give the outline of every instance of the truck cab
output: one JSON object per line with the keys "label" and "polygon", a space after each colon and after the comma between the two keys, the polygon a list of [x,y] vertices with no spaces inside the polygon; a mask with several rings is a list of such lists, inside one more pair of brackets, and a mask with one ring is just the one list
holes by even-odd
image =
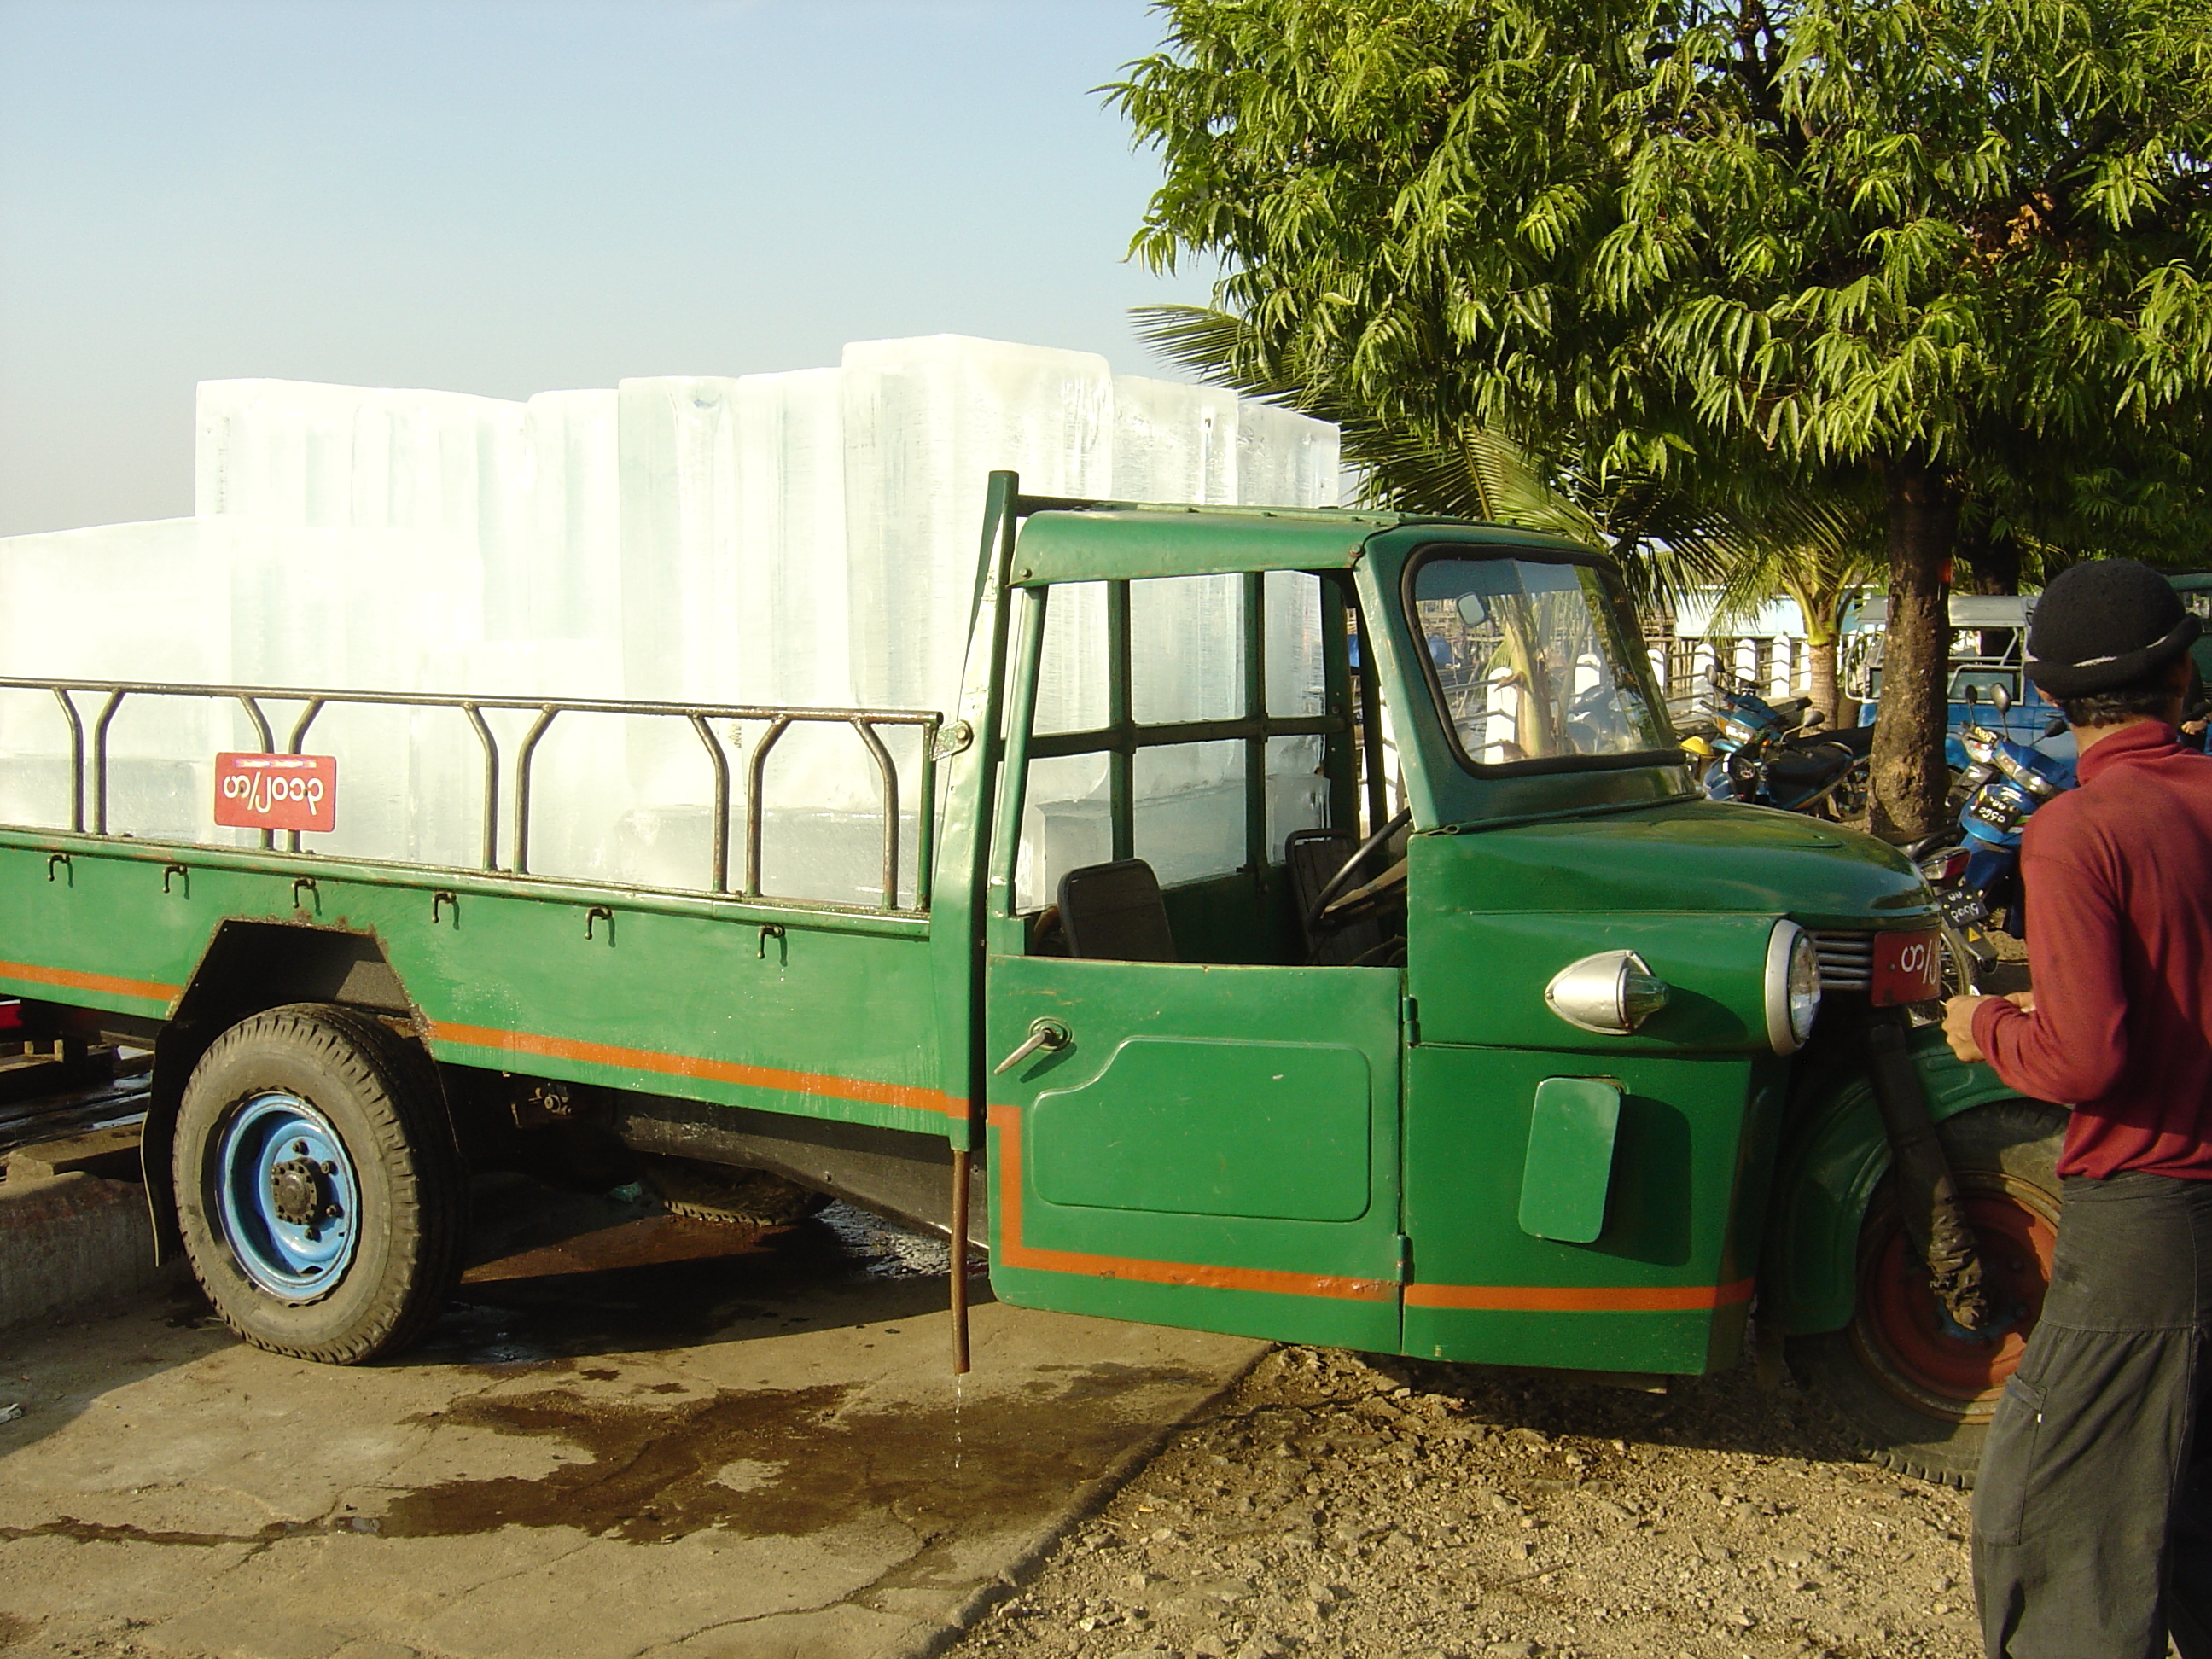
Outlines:
{"label": "truck cab", "polygon": [[[1867,1001],[1878,945],[1895,941],[1883,990],[1927,996],[1895,964],[1926,959],[1936,914],[1907,860],[1834,825],[1703,799],[1668,727],[1632,615],[1607,562],[1584,548],[1517,530],[1399,517],[1110,508],[1029,514],[1011,546],[1005,741],[987,899],[985,983],[994,1288],[1012,1302],[1462,1360],[1660,1373],[1707,1370],[1737,1357],[1757,1279],[1763,1220],[1803,1049],[1820,1024],[1824,965],[1834,1002]],[[1209,583],[1236,641],[1208,719],[1116,676],[1130,627]],[[1100,595],[1106,718],[1080,732],[1040,720],[1041,696],[1087,646],[1054,609]],[[1206,829],[1145,811],[1142,772],[1184,751],[1215,752],[1241,787],[1214,792]],[[1267,659],[1270,607],[1310,607],[1323,673],[1284,677]],[[1104,782],[1082,854],[1020,828],[1068,818],[1065,777],[1078,761]],[[1267,760],[1291,744],[1314,763],[1318,824],[1287,821]],[[1370,671],[1355,687],[1342,645],[1354,633]],[[1395,745],[1376,740],[1386,702]]]}

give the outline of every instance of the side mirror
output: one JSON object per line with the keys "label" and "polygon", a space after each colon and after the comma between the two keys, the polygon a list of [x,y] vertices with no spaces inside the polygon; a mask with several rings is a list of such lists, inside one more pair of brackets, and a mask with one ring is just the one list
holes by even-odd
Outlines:
{"label": "side mirror", "polygon": [[1991,698],[2001,717],[2007,715],[2014,702],[2008,688],[2000,684],[1992,689]]}
{"label": "side mirror", "polygon": [[1456,607],[1462,622],[1470,628],[1479,628],[1486,623],[1487,618],[1486,606],[1481,597],[1474,593],[1467,593],[1461,596],[1456,602]]}
{"label": "side mirror", "polygon": [[1978,685],[1972,682],[1969,682],[1963,686],[1964,700],[1970,708],[1977,708],[1978,704]]}

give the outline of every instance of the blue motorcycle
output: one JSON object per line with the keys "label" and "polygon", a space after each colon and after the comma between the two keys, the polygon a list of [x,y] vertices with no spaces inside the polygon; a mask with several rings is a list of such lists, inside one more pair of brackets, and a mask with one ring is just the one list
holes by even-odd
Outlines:
{"label": "blue motorcycle", "polygon": [[1966,724],[1956,736],[1968,763],[1956,781],[1961,844],[1931,849],[1925,843],[1911,849],[1941,901],[1954,957],[1962,957],[1967,978],[1976,983],[1998,960],[1986,933],[1995,924],[2015,938],[2025,938],[2025,893],[2020,879],[2020,850],[2026,822],[2040,806],[2077,785],[2075,759],[2017,739],[2011,730],[2009,695],[2001,687],[1993,695],[2002,731],[1978,724]]}
{"label": "blue motorcycle", "polygon": [[1701,780],[1709,799],[1736,800],[1829,818],[1844,819],[1863,810],[1874,727],[1863,726],[1832,732],[1813,726],[1792,730],[1784,714],[1745,683],[1729,678],[1716,670],[1710,678],[1715,696],[1711,714],[1714,734],[1709,742],[1716,755]]}

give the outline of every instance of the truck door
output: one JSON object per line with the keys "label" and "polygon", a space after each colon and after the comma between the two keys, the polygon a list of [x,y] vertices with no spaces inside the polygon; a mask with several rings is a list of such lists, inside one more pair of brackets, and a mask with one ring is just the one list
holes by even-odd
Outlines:
{"label": "truck door", "polygon": [[[1399,1231],[1400,969],[1307,966],[1282,865],[1284,836],[1352,807],[1350,720],[1334,595],[1312,576],[1280,573],[1095,583],[1024,590],[993,861],[985,994],[994,1288],[1014,1304],[1289,1340],[1389,1351],[1399,1344],[1401,1242]],[[1083,690],[1085,652],[1094,642],[1108,659],[1094,697]]]}

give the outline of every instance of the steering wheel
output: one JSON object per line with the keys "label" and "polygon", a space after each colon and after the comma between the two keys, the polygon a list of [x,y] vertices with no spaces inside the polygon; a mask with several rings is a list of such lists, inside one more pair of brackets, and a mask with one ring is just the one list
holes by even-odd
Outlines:
{"label": "steering wheel", "polygon": [[1324,908],[1321,918],[1322,923],[1328,924],[1364,905],[1378,899],[1386,892],[1403,886],[1407,879],[1408,860],[1401,857],[1373,880],[1339,896]]}
{"label": "steering wheel", "polygon": [[1318,926],[1334,899],[1346,887],[1356,871],[1411,821],[1411,810],[1402,809],[1360,844],[1323,887],[1309,908],[1304,925],[1309,933]]}

